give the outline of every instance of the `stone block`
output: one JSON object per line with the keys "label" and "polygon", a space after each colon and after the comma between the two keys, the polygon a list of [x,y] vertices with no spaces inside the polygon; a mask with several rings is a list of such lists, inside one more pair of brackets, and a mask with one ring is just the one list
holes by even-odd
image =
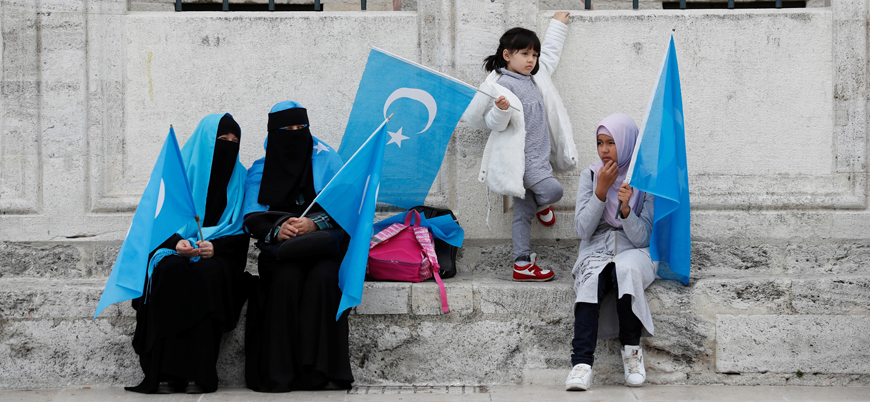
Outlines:
{"label": "stone block", "polygon": [[92,319],[88,318],[76,320],[29,320],[5,321],[0,329],[0,382],[4,388],[47,388],[83,386],[118,386],[135,384],[141,380],[141,371],[137,357],[132,349],[131,338],[135,323],[132,318],[118,320]]}
{"label": "stone block", "polygon": [[[77,280],[73,281],[65,280],[31,279],[0,279],[0,314],[0,320],[28,320],[79,319],[93,316],[105,284],[105,280]],[[121,302],[108,307],[101,316],[106,317],[134,317],[135,315],[129,302]]]}
{"label": "stone block", "polygon": [[220,386],[227,387],[245,387],[245,329],[247,305],[243,308],[239,321],[236,325],[235,329],[230,332],[223,335],[220,348],[217,364],[217,370]]}
{"label": "stone block", "polygon": [[748,274],[770,274],[778,272],[776,261],[779,251],[771,245],[753,245],[749,246],[709,241],[693,241],[691,258],[692,264],[691,277],[696,278],[704,278],[725,275],[737,275],[744,276]]}
{"label": "stone block", "polygon": [[645,356],[650,367],[654,367],[657,371],[665,373],[701,371],[709,367],[713,359],[714,345],[717,334],[714,322],[703,317],[686,314],[679,315],[653,314],[655,333],[653,337],[642,338],[642,343],[645,347]]}
{"label": "stone block", "polygon": [[573,316],[573,306],[575,298],[575,294],[569,277],[542,283],[521,283],[504,280],[488,279],[483,279],[475,283],[475,291],[479,300],[480,311],[484,314],[492,314],[527,315],[533,317],[562,317]]}
{"label": "stone block", "polygon": [[870,314],[870,277],[838,277],[836,278],[819,278],[794,280],[791,289],[791,296],[793,309],[801,314],[851,314],[855,315]]}
{"label": "stone block", "polygon": [[108,277],[111,273],[112,268],[120,250],[122,242],[109,242],[105,243],[98,243],[93,245],[93,263],[86,268],[90,275],[96,277]]}
{"label": "stone block", "polygon": [[521,321],[452,321],[445,318],[433,321],[418,321],[396,316],[387,317],[355,315],[351,317],[351,361],[358,384],[376,385],[412,384],[425,386],[432,385],[464,385],[517,383],[522,376],[523,352],[527,337],[525,326]]}
{"label": "stone block", "polygon": [[6,276],[19,277],[71,277],[75,278],[85,276],[76,268],[81,257],[80,251],[74,246],[67,244],[12,243],[8,242],[0,242],[0,277]]}
{"label": "stone block", "polygon": [[411,283],[391,282],[375,282],[371,281],[364,284],[362,303],[354,309],[357,314],[408,314],[410,311],[409,305],[410,301]]}
{"label": "stone block", "polygon": [[652,316],[661,313],[665,314],[678,312],[682,313],[686,313],[691,310],[693,301],[693,290],[698,281],[692,282],[689,286],[683,285],[675,281],[665,280],[655,280],[645,291],[645,292]]}
{"label": "stone block", "polygon": [[786,272],[793,275],[806,274],[865,274],[870,264],[870,245],[860,243],[842,244],[833,243],[816,245],[812,244],[791,244],[785,248],[785,268]]}
{"label": "stone block", "polygon": [[790,290],[792,283],[790,279],[772,279],[768,278],[750,279],[720,279],[703,279],[696,282],[693,289],[693,311],[711,318],[718,314],[789,314],[791,310]]}
{"label": "stone block", "polygon": [[[471,314],[474,309],[473,284],[471,274],[464,274],[460,273],[455,277],[444,280],[450,314]],[[438,315],[443,314],[440,289],[433,279],[425,282],[411,284],[411,310],[414,315]]]}
{"label": "stone block", "polygon": [[801,371],[811,373],[846,374],[862,374],[870,372],[870,354],[866,347],[866,334],[870,332],[870,316],[865,315],[791,316],[772,315],[748,316],[719,315],[716,324],[716,371],[722,373],[747,373],[760,372],[785,373]]}

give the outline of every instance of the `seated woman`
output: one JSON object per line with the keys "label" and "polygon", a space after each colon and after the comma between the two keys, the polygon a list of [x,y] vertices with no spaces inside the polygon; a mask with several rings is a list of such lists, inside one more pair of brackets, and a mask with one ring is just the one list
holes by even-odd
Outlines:
{"label": "seated woman", "polygon": [[[246,383],[248,388],[261,392],[281,392],[329,388],[349,388],[353,380],[349,359],[347,311],[336,322],[335,318],[341,297],[338,281],[338,273],[346,248],[347,235],[333,253],[313,255],[306,251],[288,256],[270,251],[287,239],[338,226],[316,203],[305,217],[299,217],[312,203],[316,195],[342,166],[341,157],[310,134],[306,109],[297,103],[287,101],[275,105],[269,115],[265,158],[253,163],[246,181],[245,225],[261,249],[258,260],[260,279],[256,290],[252,290],[246,318]],[[280,212],[294,214],[298,217],[282,218]]]}
{"label": "seated woman", "polygon": [[599,160],[581,173],[577,190],[574,225],[581,242],[577,260],[572,271],[576,296],[574,308],[575,318],[572,359],[573,368],[566,381],[566,390],[586,390],[591,386],[593,358],[597,339],[619,338],[622,345],[621,351],[626,385],[637,387],[645,383],[645,371],[639,337],[653,335],[654,328],[644,291],[656,277],[657,265],[650,259],[649,246],[652,227],[654,196],[634,189],[623,182],[628,170],[638,134],[638,129],[634,121],[626,114],[614,114],[605,118],[599,125],[596,131]]}
{"label": "seated woman", "polygon": [[222,334],[232,330],[238,321],[241,308],[247,297],[245,282],[250,275],[245,273],[249,238],[242,230],[245,169],[238,160],[240,129],[230,114],[213,114],[202,119],[191,138],[183,146],[182,155],[197,212],[204,211],[202,233],[205,241],[198,240],[199,230],[197,222],[191,222],[168,239],[153,253],[149,263],[153,268],[152,277],[142,297],[132,301],[137,313],[137,323],[133,341],[134,350],[138,354],[145,377],[141,384],[125,389],[143,393],[164,393],[180,392],[195,393],[214,392],[218,385],[216,366]]}

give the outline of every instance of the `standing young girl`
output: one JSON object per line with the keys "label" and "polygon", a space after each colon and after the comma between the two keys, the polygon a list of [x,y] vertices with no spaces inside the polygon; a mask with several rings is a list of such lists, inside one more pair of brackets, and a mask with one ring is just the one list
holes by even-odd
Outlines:
{"label": "standing young girl", "polygon": [[479,178],[493,192],[514,197],[514,212],[512,228],[514,270],[513,281],[550,281],[554,276],[553,271],[540,269],[536,263],[537,255],[530,250],[531,220],[535,215],[544,226],[555,225],[555,217],[551,205],[561,199],[564,189],[553,175],[553,168],[564,171],[574,169],[577,161],[572,128],[562,101],[551,79],[551,75],[557,66],[567,32],[568,12],[557,12],[550,24],[543,45],[533,31],[517,27],[509,30],[501,37],[496,53],[486,58],[484,66],[489,74],[465,114],[465,119],[474,126],[492,130],[485,148]]}
{"label": "standing young girl", "polygon": [[576,296],[574,308],[575,318],[572,359],[573,367],[566,381],[566,390],[588,390],[592,381],[592,366],[597,339],[619,338],[627,386],[642,386],[645,380],[645,371],[640,336],[652,336],[654,329],[644,290],[655,280],[657,267],[650,258],[649,246],[652,224],[654,196],[637,190],[623,183],[629,167],[638,132],[636,123],[626,114],[614,114],[605,118],[599,125],[596,131],[599,160],[581,173],[577,191],[574,227],[581,241],[577,260],[572,271]]}

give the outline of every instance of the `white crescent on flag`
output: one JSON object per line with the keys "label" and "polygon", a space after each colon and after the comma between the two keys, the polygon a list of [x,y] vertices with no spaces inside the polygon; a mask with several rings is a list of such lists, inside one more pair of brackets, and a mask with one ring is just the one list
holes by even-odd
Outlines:
{"label": "white crescent on flag", "polygon": [[156,219],[159,215],[163,206],[165,198],[165,187],[163,179],[161,177],[161,180],[157,202],[155,214],[154,218]]}
{"label": "white crescent on flag", "polygon": [[387,118],[387,111],[390,105],[395,101],[401,98],[406,98],[418,101],[422,103],[426,106],[428,113],[428,122],[424,129],[417,133],[423,133],[432,125],[437,113],[437,105],[435,99],[427,92],[423,90],[414,88],[399,88],[392,93],[387,99],[384,106],[384,118]]}

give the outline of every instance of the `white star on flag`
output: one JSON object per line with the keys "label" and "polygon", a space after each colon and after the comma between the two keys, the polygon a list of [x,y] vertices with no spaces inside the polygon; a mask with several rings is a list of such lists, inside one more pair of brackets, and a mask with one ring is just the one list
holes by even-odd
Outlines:
{"label": "white star on flag", "polygon": [[322,142],[318,142],[317,145],[316,145],[312,148],[316,150],[318,155],[321,151],[325,151],[329,152],[329,150]]}
{"label": "white star on flag", "polygon": [[388,133],[391,137],[390,141],[388,141],[387,145],[391,144],[392,143],[396,143],[401,149],[401,141],[408,139],[410,138],[408,137],[403,135],[402,133],[402,129],[401,126],[397,132],[389,132],[388,130]]}

